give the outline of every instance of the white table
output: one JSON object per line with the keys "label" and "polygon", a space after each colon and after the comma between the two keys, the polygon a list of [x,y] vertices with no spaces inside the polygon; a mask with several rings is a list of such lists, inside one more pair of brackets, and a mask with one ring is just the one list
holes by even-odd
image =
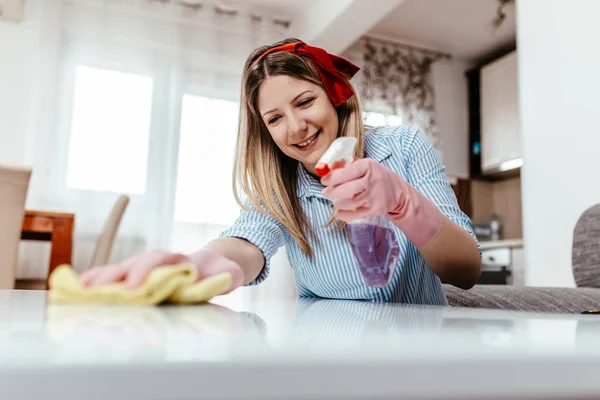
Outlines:
{"label": "white table", "polygon": [[[541,398],[569,399],[600,394],[600,316],[539,314],[322,300],[310,302],[270,301],[232,309],[215,304],[191,307],[131,308],[46,305],[45,292],[0,291],[0,397],[7,400],[40,398],[68,400],[121,399],[339,399],[476,399]],[[226,305],[227,298],[214,300]]]}

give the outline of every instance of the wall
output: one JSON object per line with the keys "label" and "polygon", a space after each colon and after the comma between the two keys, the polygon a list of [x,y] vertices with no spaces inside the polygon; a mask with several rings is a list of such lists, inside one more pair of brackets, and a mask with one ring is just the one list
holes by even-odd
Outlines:
{"label": "wall", "polygon": [[600,116],[598,109],[600,54],[596,49],[600,30],[597,17],[600,13],[600,2],[596,0],[545,0],[542,13],[538,1],[517,1],[517,38],[519,49],[519,92],[524,164],[522,173],[526,284],[536,286],[574,286],[571,265],[571,248],[573,228],[580,214],[588,207],[600,202],[600,186],[598,182],[600,138],[598,131]]}
{"label": "wall", "polygon": [[454,59],[439,61],[432,66],[432,82],[435,94],[435,101],[437,124],[441,136],[444,165],[445,163],[448,175],[459,178],[468,178],[469,174],[468,155],[468,91],[466,78],[464,72],[469,68],[469,64],[461,60]]}
{"label": "wall", "polygon": [[33,0],[25,3],[25,16],[24,21],[19,23],[0,21],[0,53],[3,57],[0,66],[0,163],[22,164],[25,160],[27,137],[30,131],[28,114],[30,114],[34,88],[33,84],[35,71],[35,56],[38,49],[40,22],[40,8],[37,3],[42,0]]}
{"label": "wall", "polygon": [[493,212],[497,214],[503,223],[503,239],[519,239],[523,237],[522,223],[521,179],[519,177],[496,182],[479,181],[475,180],[471,182],[472,212],[472,219],[474,223],[488,223]]}
{"label": "wall", "polygon": [[[464,74],[470,65],[465,61],[458,59],[436,61],[432,66],[431,75],[431,81],[435,97],[435,114],[437,126],[441,141],[443,162],[446,167],[447,175],[452,178],[469,178],[468,155],[468,90],[466,78]],[[360,66],[362,64],[360,42],[356,42],[343,55]]]}
{"label": "wall", "polygon": [[471,183],[471,197],[472,207],[471,218],[474,223],[488,223],[494,210],[494,204],[493,187],[491,182],[474,180]]}
{"label": "wall", "polygon": [[61,6],[59,0],[31,0],[24,3],[24,20],[18,23],[4,22],[0,21],[0,52],[3,56],[0,65],[0,163],[26,164],[34,167],[34,172],[31,179],[28,202],[35,196],[39,183],[47,179],[47,169],[35,168],[51,155],[45,148],[48,140],[54,133],[54,121],[55,87],[57,83],[60,40],[60,24]]}
{"label": "wall", "polygon": [[493,183],[493,198],[495,211],[504,223],[503,236],[506,239],[519,239],[523,237],[522,230],[522,216],[521,179],[518,178],[504,180],[504,181]]}

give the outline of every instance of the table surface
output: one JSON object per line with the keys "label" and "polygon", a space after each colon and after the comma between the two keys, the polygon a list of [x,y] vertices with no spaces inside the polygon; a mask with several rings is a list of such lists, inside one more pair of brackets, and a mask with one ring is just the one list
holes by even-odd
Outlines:
{"label": "table surface", "polygon": [[48,398],[73,399],[249,399],[385,399],[390,398],[459,399],[546,398],[572,398],[600,393],[600,315],[559,315],[330,300],[267,301],[228,305],[227,297],[218,298],[211,304],[180,307],[171,306],[155,307],[62,306],[47,304],[45,291],[0,291],[0,386],[5,399]]}
{"label": "table surface", "polygon": [[494,240],[486,241],[480,240],[479,243],[482,250],[494,249],[499,248],[524,248],[524,242],[522,238],[519,239],[514,239]]}
{"label": "table surface", "polygon": [[25,210],[25,216],[38,217],[56,218],[69,219],[74,219],[75,215],[76,214],[70,213],[58,212],[38,210]]}

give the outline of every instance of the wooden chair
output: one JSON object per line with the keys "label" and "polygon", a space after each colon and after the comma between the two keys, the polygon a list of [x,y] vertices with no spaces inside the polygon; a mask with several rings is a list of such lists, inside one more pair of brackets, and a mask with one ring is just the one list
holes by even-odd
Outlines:
{"label": "wooden chair", "polygon": [[93,255],[89,265],[90,268],[95,266],[108,264],[116,236],[116,235],[125,211],[129,203],[129,197],[121,194],[115,203],[106,221],[102,231],[97,240]]}

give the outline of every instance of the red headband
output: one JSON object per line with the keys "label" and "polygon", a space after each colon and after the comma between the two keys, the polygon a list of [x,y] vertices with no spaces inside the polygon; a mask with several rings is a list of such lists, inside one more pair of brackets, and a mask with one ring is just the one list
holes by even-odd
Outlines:
{"label": "red headband", "polygon": [[287,51],[300,56],[304,56],[308,58],[316,68],[327,93],[332,102],[336,107],[344,103],[354,95],[352,88],[343,78],[342,75],[350,79],[361,69],[349,61],[343,58],[330,54],[326,51],[320,48],[307,45],[302,42],[294,42],[288,44],[269,49],[260,56],[257,60],[258,61],[268,54],[283,51]]}

